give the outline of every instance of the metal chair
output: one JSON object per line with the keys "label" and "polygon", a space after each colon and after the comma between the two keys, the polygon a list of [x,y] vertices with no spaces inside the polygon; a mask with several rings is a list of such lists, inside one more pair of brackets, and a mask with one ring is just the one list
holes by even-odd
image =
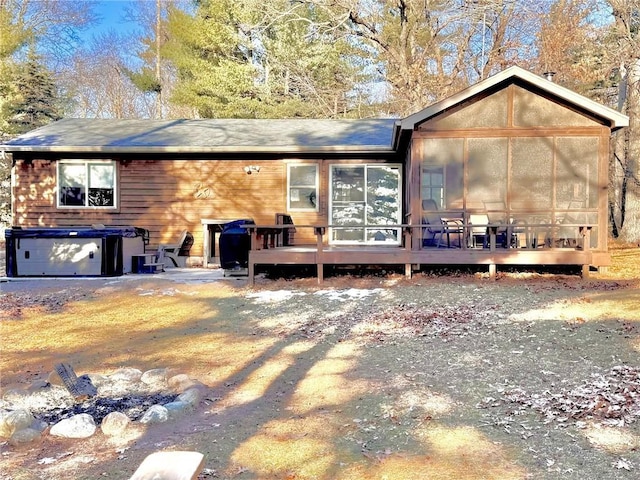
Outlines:
{"label": "metal chair", "polygon": [[[450,235],[453,234],[458,236],[459,245],[461,246],[463,230],[463,224],[461,219],[448,219],[443,217],[438,210],[436,202],[432,199],[424,199],[422,202],[422,222],[425,227],[423,230],[423,246],[434,245],[439,248],[443,244],[443,240],[446,235],[446,246],[451,248],[451,242]],[[436,243],[436,236],[439,237]]]}

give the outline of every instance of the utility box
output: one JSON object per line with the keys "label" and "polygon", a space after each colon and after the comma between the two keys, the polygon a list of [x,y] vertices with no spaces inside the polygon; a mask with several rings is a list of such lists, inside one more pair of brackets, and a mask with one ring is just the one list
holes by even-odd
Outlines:
{"label": "utility box", "polygon": [[132,255],[144,253],[146,234],[144,229],[127,226],[118,227],[101,225],[92,227],[83,226],[73,227],[25,228],[13,228],[5,230],[6,246],[6,273],[8,277],[57,276],[118,276],[132,271]]}

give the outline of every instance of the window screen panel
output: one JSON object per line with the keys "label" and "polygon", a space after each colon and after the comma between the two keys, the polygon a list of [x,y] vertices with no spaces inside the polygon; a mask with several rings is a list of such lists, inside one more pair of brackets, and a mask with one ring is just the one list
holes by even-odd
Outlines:
{"label": "window screen panel", "polygon": [[486,202],[502,202],[506,198],[507,180],[508,138],[480,138],[468,140],[468,156],[467,199],[470,204],[476,208],[480,208]]}
{"label": "window screen panel", "polygon": [[401,218],[399,193],[400,189],[400,168],[387,166],[368,166],[367,171],[367,199],[366,220],[367,224],[373,225],[398,224]]}
{"label": "window screen panel", "polygon": [[[597,208],[599,192],[598,187],[598,159],[599,139],[595,137],[566,137],[557,139],[557,155],[556,176],[557,180],[556,205],[557,209]],[[599,193],[606,195],[606,191]]]}
{"label": "window screen panel", "polygon": [[332,172],[332,200],[335,202],[365,202],[365,170],[363,166],[335,166]]}
{"label": "window screen panel", "polygon": [[422,200],[432,198],[440,208],[458,206],[462,205],[464,175],[463,177],[463,169],[464,140],[459,138],[435,138],[422,140],[421,196]]}
{"label": "window screen panel", "polygon": [[534,137],[532,138],[513,138],[512,141],[511,208],[533,210],[550,209],[552,201],[553,189],[553,156],[554,140],[550,137]]}

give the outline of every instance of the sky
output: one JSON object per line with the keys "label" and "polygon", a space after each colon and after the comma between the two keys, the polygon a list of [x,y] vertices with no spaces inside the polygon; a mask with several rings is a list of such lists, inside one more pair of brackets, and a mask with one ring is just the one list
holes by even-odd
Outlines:
{"label": "sky", "polygon": [[[82,35],[89,40],[93,35],[98,35],[113,30],[120,32],[126,32],[131,30],[135,27],[133,23],[124,21],[125,12],[127,7],[131,2],[127,0],[101,0],[96,2],[95,14],[100,18],[97,23]],[[137,0],[140,2],[153,0]]]}

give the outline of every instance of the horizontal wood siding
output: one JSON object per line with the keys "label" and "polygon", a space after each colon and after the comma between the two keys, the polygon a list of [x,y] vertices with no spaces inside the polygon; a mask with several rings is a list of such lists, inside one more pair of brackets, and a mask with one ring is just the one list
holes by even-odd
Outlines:
{"label": "horizontal wood siding", "polygon": [[[175,241],[184,228],[193,233],[194,241],[191,256],[203,256],[203,233],[202,219],[252,219],[258,224],[275,224],[275,213],[290,213],[296,224],[326,224],[328,216],[329,170],[331,164],[342,163],[350,164],[384,162],[384,160],[288,159],[257,160],[253,159],[214,160],[208,159],[131,159],[117,161],[118,188],[116,209],[71,208],[61,209],[56,207],[56,160],[32,160],[16,159],[14,196],[15,200],[14,225],[26,227],[74,226],[95,224],[116,225],[130,225],[150,230],[150,248],[155,248],[158,244]],[[287,207],[287,163],[319,163],[319,207],[317,212],[288,212]],[[296,244],[315,244],[313,232],[308,230],[294,236]],[[243,168],[250,165],[260,166],[260,171],[247,174]]]}
{"label": "horizontal wood siding", "polygon": [[[276,212],[285,211],[286,170],[282,161],[261,162],[230,160],[135,160],[118,163],[118,208],[114,210],[85,208],[62,209],[56,208],[56,161],[41,160],[25,161],[17,159],[15,173],[16,178],[14,224],[22,227],[88,225],[98,223],[109,225],[132,225],[150,230],[151,249],[158,244],[174,241],[185,228],[195,235],[191,255],[202,256],[202,218],[254,219],[258,223],[266,224],[274,222]],[[260,172],[247,175],[243,167],[249,163],[261,165]]]}

